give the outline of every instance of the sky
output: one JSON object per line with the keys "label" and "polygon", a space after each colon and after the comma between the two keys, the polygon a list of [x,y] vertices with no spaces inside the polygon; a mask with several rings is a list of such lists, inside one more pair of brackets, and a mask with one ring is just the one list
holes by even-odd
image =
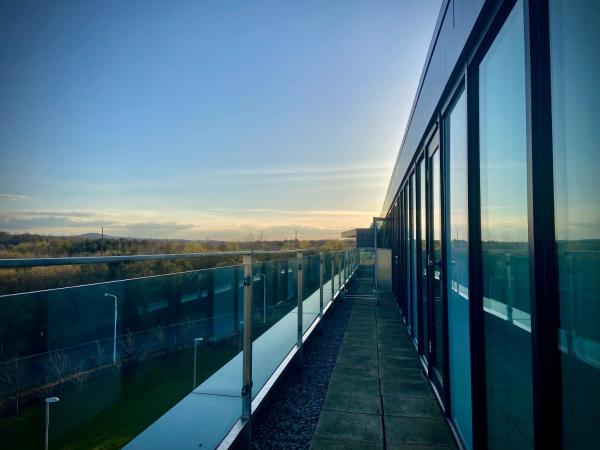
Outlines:
{"label": "sky", "polygon": [[188,239],[293,238],[297,229],[298,239],[337,238],[344,229],[367,226],[380,209],[409,115],[442,0],[336,1],[78,1],[32,2],[2,1],[0,14],[0,231],[65,235],[98,232],[103,225],[107,235]]}

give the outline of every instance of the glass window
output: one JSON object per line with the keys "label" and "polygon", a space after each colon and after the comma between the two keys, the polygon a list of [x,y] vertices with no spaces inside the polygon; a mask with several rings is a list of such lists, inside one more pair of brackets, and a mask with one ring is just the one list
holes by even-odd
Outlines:
{"label": "glass window", "polygon": [[411,288],[412,292],[413,330],[413,338],[418,341],[418,337],[419,331],[418,327],[417,288],[417,278],[416,255],[416,209],[415,174],[413,173],[410,178],[410,195],[411,217],[410,231],[411,257]]}
{"label": "glass window", "polygon": [[600,277],[600,207],[598,203],[600,155],[598,148],[597,129],[600,116],[600,95],[597,87],[600,74],[598,27],[600,20],[600,3],[589,1],[550,0],[552,113],[554,159],[555,213],[559,279],[560,313],[560,346],[562,366],[563,423],[564,449],[600,448]]}
{"label": "glass window", "polygon": [[488,419],[488,448],[528,449],[532,447],[532,410],[530,312],[528,253],[526,119],[525,64],[523,9],[522,2],[518,1],[481,63],[479,69],[480,163],[481,222],[483,291]]}
{"label": "glass window", "polygon": [[449,191],[447,195],[449,216],[448,223],[447,256],[447,267],[448,279],[446,288],[448,303],[449,363],[450,373],[451,407],[452,417],[466,447],[472,448],[471,394],[469,326],[469,312],[468,291],[469,283],[468,260],[468,225],[467,202],[467,136],[465,95],[463,94],[456,103],[446,121],[446,153],[449,164]]}
{"label": "glass window", "polygon": [[421,267],[420,268],[420,275],[419,279],[421,283],[420,291],[422,306],[421,326],[422,334],[422,343],[423,353],[427,355],[428,331],[428,320],[427,297],[427,267],[426,244],[426,181],[425,158],[419,164],[419,181],[420,187],[419,191],[420,205],[420,243],[419,247]]}
{"label": "glass window", "polygon": [[430,299],[432,303],[431,308],[433,329],[431,331],[434,343],[434,351],[432,361],[433,366],[437,373],[436,374],[441,385],[445,384],[444,375],[445,355],[444,350],[445,338],[444,333],[442,295],[442,278],[440,265],[438,264],[441,260],[441,228],[442,224],[441,219],[441,166],[439,145],[439,141],[435,141],[434,145],[436,149],[430,158],[431,170],[431,213],[430,236],[432,240],[430,249],[431,253],[431,260],[434,264],[430,274]]}
{"label": "glass window", "polygon": [[407,184],[403,191],[404,202],[405,222],[404,234],[405,238],[405,247],[404,251],[405,257],[405,266],[404,266],[406,285],[405,283],[406,302],[408,314],[407,319],[412,336],[413,330],[413,326],[412,328],[414,312],[412,307],[411,294],[411,280],[410,257],[410,219],[409,192],[409,188]]}

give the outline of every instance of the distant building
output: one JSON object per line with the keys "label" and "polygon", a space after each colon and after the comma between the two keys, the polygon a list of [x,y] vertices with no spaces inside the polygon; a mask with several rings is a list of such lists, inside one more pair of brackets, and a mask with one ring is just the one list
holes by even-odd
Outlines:
{"label": "distant building", "polygon": [[353,229],[342,232],[341,237],[347,239],[355,239],[355,248],[368,248],[373,247],[373,232],[371,228],[356,228],[358,229]]}

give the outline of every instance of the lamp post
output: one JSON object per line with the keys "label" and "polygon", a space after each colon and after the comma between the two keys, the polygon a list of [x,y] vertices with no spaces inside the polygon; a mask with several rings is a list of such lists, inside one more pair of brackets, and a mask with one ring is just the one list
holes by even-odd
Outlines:
{"label": "lamp post", "polygon": [[114,323],[113,344],[113,364],[116,364],[116,350],[117,328],[117,322],[118,316],[117,303],[118,299],[117,296],[109,293],[105,293],[104,296],[107,297],[112,297],[114,300]]}
{"label": "lamp post", "polygon": [[266,323],[266,274],[262,273],[258,273],[257,276],[262,279],[263,285],[263,323]]}
{"label": "lamp post", "polygon": [[44,445],[45,450],[48,450],[49,424],[50,411],[49,413],[50,402],[51,403],[56,403],[60,401],[61,400],[57,397],[50,397],[45,399],[45,408],[46,412],[45,419],[45,447]]}
{"label": "lamp post", "polygon": [[197,358],[197,345],[201,342],[202,342],[204,338],[195,338],[194,341],[194,358],[193,379],[193,389],[197,388],[196,387],[197,367],[197,362],[196,364]]}

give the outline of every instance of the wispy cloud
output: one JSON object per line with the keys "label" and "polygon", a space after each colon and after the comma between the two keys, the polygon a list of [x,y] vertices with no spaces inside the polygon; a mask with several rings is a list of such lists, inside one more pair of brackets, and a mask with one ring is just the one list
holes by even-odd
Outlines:
{"label": "wispy cloud", "polygon": [[29,198],[28,196],[19,194],[12,194],[0,193],[0,200],[16,201],[21,200],[25,200]]}
{"label": "wispy cloud", "polygon": [[216,209],[195,213],[187,211],[23,211],[0,212],[0,229],[13,232],[29,232],[58,235],[73,235],[96,231],[103,226],[106,233],[117,236],[167,238],[202,239],[209,237],[213,239],[230,239],[247,238],[249,234],[262,239],[284,239],[293,237],[297,231],[299,237],[304,239],[321,238],[339,238],[342,230],[349,228],[368,225],[374,213],[369,211],[347,210],[286,210],[263,208],[250,208],[246,209]]}

